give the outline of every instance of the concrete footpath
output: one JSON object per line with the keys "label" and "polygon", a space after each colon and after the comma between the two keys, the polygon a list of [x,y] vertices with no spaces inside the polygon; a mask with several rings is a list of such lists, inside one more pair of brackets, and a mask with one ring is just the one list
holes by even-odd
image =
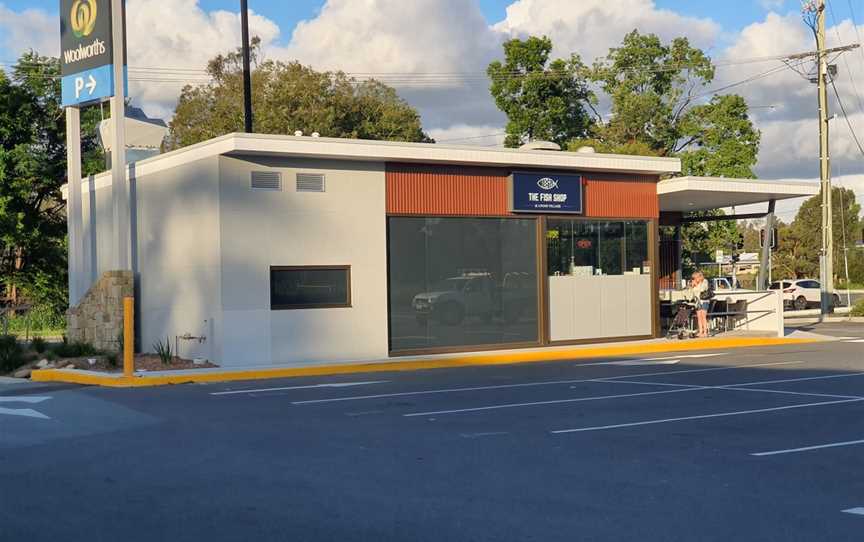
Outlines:
{"label": "concrete footpath", "polygon": [[796,330],[784,338],[746,335],[739,335],[680,341],[661,339],[575,346],[540,348],[397,358],[385,360],[348,363],[312,363],[289,367],[245,367],[239,368],[223,367],[208,369],[148,372],[136,372],[133,377],[126,377],[121,373],[106,373],[73,369],[48,369],[33,371],[31,379],[37,382],[59,382],[110,387],[144,387],[191,383],[223,382],[297,377],[418,370],[576,360],[718,349],[801,344],[828,340],[828,337]]}

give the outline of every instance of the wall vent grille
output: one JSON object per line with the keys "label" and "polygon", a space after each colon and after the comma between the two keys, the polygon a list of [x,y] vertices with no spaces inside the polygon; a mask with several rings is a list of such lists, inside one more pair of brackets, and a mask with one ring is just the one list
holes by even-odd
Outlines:
{"label": "wall vent grille", "polygon": [[282,180],[281,173],[269,171],[253,171],[251,174],[251,189],[255,190],[272,191],[282,191]]}
{"label": "wall vent grille", "polygon": [[325,192],[325,178],[324,174],[316,173],[297,173],[296,178],[296,188],[297,192]]}

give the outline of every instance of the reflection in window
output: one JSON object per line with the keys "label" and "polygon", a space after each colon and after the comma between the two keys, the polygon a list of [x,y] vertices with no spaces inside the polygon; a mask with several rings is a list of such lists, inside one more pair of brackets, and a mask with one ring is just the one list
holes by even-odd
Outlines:
{"label": "reflection in window", "polygon": [[537,343],[539,339],[537,313],[538,296],[535,219],[459,218],[419,218],[393,217],[388,220],[389,246],[390,341],[392,351],[437,348],[524,343]]}
{"label": "reflection in window", "polygon": [[276,310],[310,308],[322,308],[345,307],[350,306],[350,268],[346,266],[319,267],[271,267],[271,309]]}
{"label": "reflection in window", "polygon": [[547,246],[548,269],[549,275],[578,275],[582,276],[603,275],[641,274],[649,272],[648,253],[648,223],[644,221],[595,221],[557,218],[548,220],[546,236]]}

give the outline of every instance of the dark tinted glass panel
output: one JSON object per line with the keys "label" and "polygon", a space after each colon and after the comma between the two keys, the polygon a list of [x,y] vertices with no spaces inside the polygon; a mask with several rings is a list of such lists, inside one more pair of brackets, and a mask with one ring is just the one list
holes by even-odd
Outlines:
{"label": "dark tinted glass panel", "polygon": [[390,338],[392,351],[534,342],[539,340],[537,313],[538,295],[536,249],[536,221],[532,219],[444,218],[410,218],[394,217],[389,219],[389,266]]}
{"label": "dark tinted glass panel", "polygon": [[342,307],[350,305],[350,272],[348,267],[316,268],[283,268],[273,267],[271,271],[271,308],[275,310],[280,309]]}
{"label": "dark tinted glass panel", "polygon": [[639,274],[646,273],[649,260],[648,247],[648,223],[644,221],[593,221],[566,219],[548,219],[546,236],[548,260],[548,271],[550,275],[620,275],[626,272]]}

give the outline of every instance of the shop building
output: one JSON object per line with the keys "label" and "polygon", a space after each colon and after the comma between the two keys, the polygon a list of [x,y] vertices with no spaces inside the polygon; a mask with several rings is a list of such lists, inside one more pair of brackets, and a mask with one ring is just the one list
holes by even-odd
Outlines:
{"label": "shop building", "polygon": [[[810,194],[763,183],[698,185],[692,177],[662,188],[661,179],[681,173],[678,159],[535,150],[518,150],[303,137],[232,134],[133,164],[129,168],[131,203],[131,259],[135,280],[138,346],[147,351],[156,340],[196,337],[180,345],[183,357],[204,357],[226,366],[255,366],[386,359],[418,354],[548,346],[657,337],[660,327],[658,303],[661,274],[659,227],[664,200],[673,219],[685,211],[703,208],[688,198],[721,194],[710,206],[726,206],[722,194],[741,189],[749,194],[749,203]],[[83,180],[80,221],[82,264],[70,270],[73,307],[111,266],[113,246],[111,178],[107,173]],[[674,253],[664,265],[674,273]]]}

